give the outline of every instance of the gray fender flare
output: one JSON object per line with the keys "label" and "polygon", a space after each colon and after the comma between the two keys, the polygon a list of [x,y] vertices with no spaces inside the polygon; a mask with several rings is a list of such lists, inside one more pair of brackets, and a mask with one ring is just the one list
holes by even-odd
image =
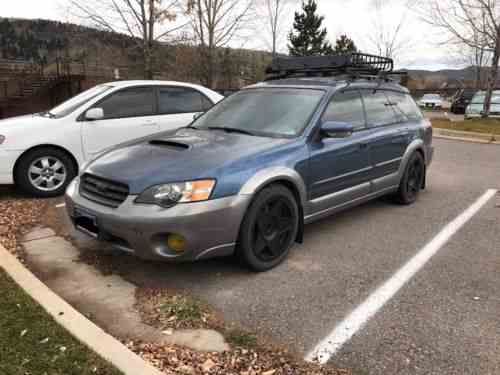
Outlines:
{"label": "gray fender flare", "polygon": [[402,179],[408,163],[411,156],[415,152],[419,150],[423,153],[424,157],[424,161],[426,164],[426,159],[427,157],[425,151],[424,143],[423,140],[419,139],[414,139],[409,145],[406,150],[404,155],[403,156],[399,169],[398,174],[399,182]]}
{"label": "gray fender flare", "polygon": [[240,190],[239,195],[253,195],[263,187],[275,181],[284,180],[288,181],[294,185],[299,193],[301,206],[306,208],[307,202],[307,191],[305,183],[300,175],[293,169],[285,167],[269,167],[258,172],[245,183]]}

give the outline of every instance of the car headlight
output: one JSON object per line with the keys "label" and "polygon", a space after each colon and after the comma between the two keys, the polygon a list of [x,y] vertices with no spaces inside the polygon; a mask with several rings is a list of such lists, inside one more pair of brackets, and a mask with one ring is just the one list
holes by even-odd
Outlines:
{"label": "car headlight", "polygon": [[0,135],[0,145],[3,144],[6,139],[6,137],[2,135]]}
{"label": "car headlight", "polygon": [[151,204],[155,204],[167,208],[179,203],[197,202],[204,201],[209,199],[215,185],[215,180],[198,180],[186,182],[163,184],[149,188],[139,195],[139,196],[135,201],[136,203]]}

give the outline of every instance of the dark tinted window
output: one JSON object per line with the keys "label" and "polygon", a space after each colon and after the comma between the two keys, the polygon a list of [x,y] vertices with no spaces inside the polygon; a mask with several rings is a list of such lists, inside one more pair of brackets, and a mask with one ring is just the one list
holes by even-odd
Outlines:
{"label": "dark tinted window", "polygon": [[363,96],[365,107],[368,126],[373,127],[382,126],[398,122],[395,113],[391,107],[391,105],[384,91],[380,90],[363,90]]}
{"label": "dark tinted window", "polygon": [[204,112],[212,107],[212,103],[202,94],[194,89],[175,87],[163,87],[159,89],[159,113],[162,114],[191,113],[200,112]]}
{"label": "dark tinted window", "polygon": [[348,91],[344,92],[340,92],[335,94],[323,115],[322,122],[329,121],[335,121],[348,123],[352,125],[357,129],[365,128],[365,116],[360,94],[358,91]]}
{"label": "dark tinted window", "polygon": [[415,102],[410,95],[402,93],[392,92],[386,92],[393,109],[396,113],[397,120],[400,122],[413,121],[417,121],[423,118],[422,114]]}
{"label": "dark tinted window", "polygon": [[145,116],[154,114],[154,92],[152,88],[148,87],[140,87],[136,88],[130,88],[121,90],[113,94],[94,106],[101,107],[104,112],[104,118],[107,119],[127,117],[134,117]]}

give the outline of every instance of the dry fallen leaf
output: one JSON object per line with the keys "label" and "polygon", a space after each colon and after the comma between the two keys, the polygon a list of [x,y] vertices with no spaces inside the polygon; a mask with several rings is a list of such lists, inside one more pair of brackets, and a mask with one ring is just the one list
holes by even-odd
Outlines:
{"label": "dry fallen leaf", "polygon": [[202,370],[205,372],[209,372],[212,368],[216,366],[215,362],[211,361],[213,360],[209,358],[201,365]]}

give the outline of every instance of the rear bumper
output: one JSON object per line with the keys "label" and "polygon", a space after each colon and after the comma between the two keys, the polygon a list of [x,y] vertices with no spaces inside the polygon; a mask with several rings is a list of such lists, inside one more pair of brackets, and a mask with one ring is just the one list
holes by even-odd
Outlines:
{"label": "rear bumper", "polygon": [[[88,200],[80,195],[78,189],[78,178],[68,188],[65,196],[67,211],[73,223],[75,223],[75,207],[82,209],[96,218],[99,229],[99,239],[108,242],[117,249],[131,253],[141,258],[174,262],[189,261],[233,254],[237,239],[240,225],[251,197],[240,195],[203,202],[177,205],[167,209],[152,205],[134,204],[135,196],[129,196],[126,201],[117,208],[110,208]],[[176,253],[167,246],[167,236],[173,233],[182,235],[186,240],[186,250],[181,254]]]}
{"label": "rear bumper", "polygon": [[22,151],[12,151],[0,150],[0,184],[14,184],[13,174],[14,166],[19,157],[22,153]]}

